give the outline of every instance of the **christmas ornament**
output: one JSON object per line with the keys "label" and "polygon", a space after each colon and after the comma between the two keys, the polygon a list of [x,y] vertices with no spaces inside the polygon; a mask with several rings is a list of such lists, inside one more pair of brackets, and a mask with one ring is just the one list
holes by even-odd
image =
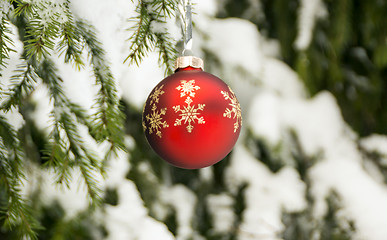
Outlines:
{"label": "christmas ornament", "polygon": [[231,151],[237,140],[241,129],[242,120],[240,105],[234,93],[228,85],[214,75],[203,71],[203,63],[201,59],[191,56],[186,56],[177,58],[176,65],[176,72],[163,80],[152,90],[146,102],[143,112],[143,126],[146,138],[155,152],[172,165],[182,168],[191,169],[203,168],[214,164],[221,160]]}
{"label": "christmas ornament", "polygon": [[[231,151],[239,136],[242,122],[241,109],[238,101],[234,93],[228,85],[214,75],[203,71],[203,61],[199,58],[191,56],[185,56],[177,58],[175,69],[175,73],[161,81],[150,93],[143,110],[143,127],[147,140],[156,153],[169,163],[180,168],[195,169],[211,166],[221,160]],[[184,10],[180,10],[184,37],[184,48],[183,55],[192,52],[192,21],[191,0],[185,0]]]}

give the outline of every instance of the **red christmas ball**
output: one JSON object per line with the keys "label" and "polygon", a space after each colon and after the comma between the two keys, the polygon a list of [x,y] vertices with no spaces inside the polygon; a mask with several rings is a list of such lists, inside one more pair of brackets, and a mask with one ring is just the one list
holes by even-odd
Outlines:
{"label": "red christmas ball", "polygon": [[[213,75],[203,71],[194,64],[189,64],[182,69],[181,65],[174,74],[161,81],[150,93],[143,110],[143,126],[146,137],[150,145],[158,155],[171,164],[180,168],[195,169],[211,166],[224,158],[232,149],[238,139],[241,128],[242,121],[240,105],[235,95],[229,86],[220,79]],[[184,60],[190,59],[189,63],[198,58],[190,57],[180,57]]]}

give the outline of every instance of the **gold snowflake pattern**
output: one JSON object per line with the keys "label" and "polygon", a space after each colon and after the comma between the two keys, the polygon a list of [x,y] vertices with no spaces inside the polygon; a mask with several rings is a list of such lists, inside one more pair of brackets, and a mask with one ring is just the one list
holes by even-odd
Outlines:
{"label": "gold snowflake pattern", "polygon": [[229,86],[229,91],[231,92],[231,96],[228,91],[221,91],[221,94],[224,96],[225,100],[230,100],[231,103],[228,104],[231,106],[231,110],[230,108],[226,108],[225,112],[223,114],[224,117],[236,119],[236,121],[234,124],[234,133],[235,133],[242,123],[242,118],[240,105],[234,93],[231,89]]}
{"label": "gold snowflake pattern", "polygon": [[[147,128],[145,123],[144,120],[145,119],[142,119],[142,123],[143,131],[145,132]],[[142,116],[144,116],[145,106],[146,106],[144,103],[142,111]]]}
{"label": "gold snowflake pattern", "polygon": [[181,80],[181,85],[179,85],[176,89],[180,91],[181,91],[180,97],[185,97],[183,96],[189,95],[191,97],[195,97],[195,92],[193,92],[200,89],[200,87],[199,86],[195,86],[195,80],[191,80],[187,81],[185,80]]}
{"label": "gold snowflake pattern", "polygon": [[160,86],[155,88],[154,92],[151,94],[149,98],[150,98],[150,104],[154,103],[158,103],[159,101],[159,97],[165,93],[165,92],[161,89],[165,86],[163,85]]}
{"label": "gold snowflake pattern", "polygon": [[143,120],[142,123],[143,131],[145,132],[147,128],[145,122]]}
{"label": "gold snowflake pattern", "polygon": [[157,112],[157,108],[156,104],[153,104],[152,109],[152,113],[148,114],[146,117],[146,118],[149,123],[149,134],[151,134],[156,131],[156,135],[162,138],[161,128],[165,128],[169,127],[169,126],[166,121],[163,121],[162,115],[165,115],[167,110],[167,108],[163,108],[158,111]]}
{"label": "gold snowflake pattern", "polygon": [[190,106],[193,101],[190,97],[186,97],[188,98],[184,101],[186,102],[188,106],[184,106],[183,109],[179,106],[181,105],[173,106],[173,108],[176,113],[180,112],[179,116],[181,117],[180,119],[176,119],[174,126],[178,126],[183,124],[182,123],[186,125],[188,122],[188,126],[186,127],[188,132],[191,133],[194,127],[192,124],[196,124],[196,119],[198,124],[204,124],[205,122],[204,118],[201,116],[200,118],[199,115],[202,114],[197,111],[202,111],[204,110],[205,104],[198,104],[198,108],[195,108],[195,105]]}

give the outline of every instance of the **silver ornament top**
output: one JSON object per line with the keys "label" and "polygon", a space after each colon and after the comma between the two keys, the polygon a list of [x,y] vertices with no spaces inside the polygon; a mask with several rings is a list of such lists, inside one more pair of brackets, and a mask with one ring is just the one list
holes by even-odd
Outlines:
{"label": "silver ornament top", "polygon": [[191,56],[180,56],[182,57],[178,57],[175,62],[175,70],[179,68],[184,68],[188,67],[199,68],[203,70],[204,70],[204,64],[202,59],[197,57]]}

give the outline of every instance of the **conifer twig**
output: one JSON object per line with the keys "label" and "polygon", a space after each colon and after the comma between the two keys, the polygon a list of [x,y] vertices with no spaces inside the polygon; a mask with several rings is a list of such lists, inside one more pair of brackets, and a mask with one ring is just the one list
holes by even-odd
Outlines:
{"label": "conifer twig", "polygon": [[[5,69],[6,65],[6,59],[9,59],[9,53],[15,51],[12,47],[14,47],[14,44],[12,40],[9,35],[13,34],[12,33],[9,28],[9,21],[4,18],[0,19],[0,70],[4,67]],[[1,72],[0,75],[1,77]]]}
{"label": "conifer twig", "polygon": [[166,68],[166,73],[171,73],[173,68],[173,60],[177,54],[175,43],[167,31],[161,31],[152,27],[155,25],[166,24],[166,17],[173,17],[176,9],[177,4],[177,0],[157,0],[150,2],[141,0],[136,9],[137,16],[134,17],[128,20],[135,23],[129,30],[134,32],[129,39],[130,43],[130,52],[128,56],[124,61],[133,64],[139,65],[146,55],[155,48],[157,48],[160,56],[160,61]]}

